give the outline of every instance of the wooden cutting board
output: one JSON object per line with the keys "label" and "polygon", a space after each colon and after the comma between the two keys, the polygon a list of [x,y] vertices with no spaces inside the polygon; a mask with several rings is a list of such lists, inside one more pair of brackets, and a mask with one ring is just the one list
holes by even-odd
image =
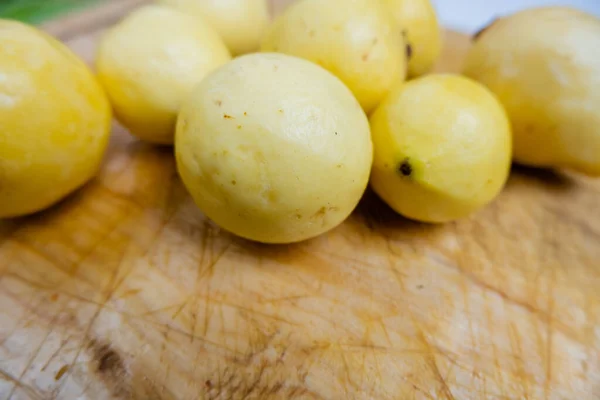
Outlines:
{"label": "wooden cutting board", "polygon": [[[325,236],[294,246],[263,246],[235,238],[208,221],[194,205],[177,176],[171,151],[140,144],[117,125],[103,171],[97,178],[58,206],[35,216],[0,223],[0,399],[459,399],[600,400],[600,182],[562,173],[515,168],[505,191],[493,204],[469,219],[441,226],[418,224],[398,217],[370,192],[347,222]],[[141,1],[119,0],[97,9],[48,25],[48,29],[91,62],[98,32]],[[469,41],[459,34],[447,33],[445,53],[438,70],[457,71]]]}

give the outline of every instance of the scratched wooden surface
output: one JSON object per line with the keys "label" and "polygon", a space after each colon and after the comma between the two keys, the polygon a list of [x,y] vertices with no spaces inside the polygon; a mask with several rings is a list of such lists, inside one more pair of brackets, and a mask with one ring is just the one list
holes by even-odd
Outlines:
{"label": "scratched wooden surface", "polygon": [[[461,399],[507,399],[598,400],[600,394],[600,182],[558,173],[516,169],[505,191],[495,203],[472,218],[443,226],[422,225],[399,218],[370,193],[348,221],[328,235],[299,245],[273,247],[257,245],[230,236],[205,219],[191,201],[176,174],[171,151],[141,145],[116,125],[113,141],[100,177],[48,212],[20,220],[0,222],[0,399]],[[140,0],[121,0],[100,9],[46,26],[90,62],[98,32]],[[468,39],[448,32],[440,70],[456,70],[468,45]]]}

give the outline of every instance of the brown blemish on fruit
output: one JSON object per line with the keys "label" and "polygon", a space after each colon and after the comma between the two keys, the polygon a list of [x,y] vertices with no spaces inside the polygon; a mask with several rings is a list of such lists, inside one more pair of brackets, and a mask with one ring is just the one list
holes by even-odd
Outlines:
{"label": "brown blemish on fruit", "polygon": [[246,116],[247,116],[247,112],[244,112],[243,115]]}
{"label": "brown blemish on fruit", "polygon": [[327,206],[323,206],[314,214],[313,214],[311,218],[316,219],[324,219],[329,212],[335,212],[339,211],[339,207],[334,206],[330,206],[326,207]]}
{"label": "brown blemish on fruit", "polygon": [[321,218],[325,216],[327,212],[327,208],[323,206],[323,207],[320,208],[314,215],[315,218]]}
{"label": "brown blemish on fruit", "polygon": [[222,102],[221,100],[217,100],[216,99],[215,104],[220,107],[221,105],[222,107]]}
{"label": "brown blemish on fruit", "polygon": [[237,181],[235,180],[233,180],[232,179],[231,184],[235,186],[236,184],[237,186]]}
{"label": "brown blemish on fruit", "polygon": [[410,60],[412,57],[413,53],[413,49],[410,43],[407,43],[406,46],[406,54],[407,60]]}
{"label": "brown blemish on fruit", "polygon": [[282,114],[285,112],[281,109],[279,109],[278,112]]}
{"label": "brown blemish on fruit", "polygon": [[413,168],[409,161],[409,159],[407,158],[401,162],[398,168],[398,170],[402,175],[406,177],[410,177],[411,176],[413,172]]}
{"label": "brown blemish on fruit", "polygon": [[223,118],[226,119],[235,119],[234,117],[227,114],[224,114]]}

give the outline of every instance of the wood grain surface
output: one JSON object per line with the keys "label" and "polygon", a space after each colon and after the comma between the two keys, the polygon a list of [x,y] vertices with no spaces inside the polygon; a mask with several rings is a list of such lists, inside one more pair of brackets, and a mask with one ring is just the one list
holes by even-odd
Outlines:
{"label": "wood grain surface", "polygon": [[[117,125],[101,175],[58,206],[34,216],[0,223],[0,399],[406,399],[511,399],[598,400],[600,395],[600,182],[564,173],[515,168],[505,191],[492,205],[467,220],[440,226],[418,224],[398,217],[370,192],[347,222],[325,236],[294,246],[263,246],[235,238],[208,221],[194,205],[177,176],[172,151],[140,144]],[[99,31],[141,1],[124,0],[47,26],[90,62]],[[456,71],[469,44],[467,38],[448,32],[445,52],[438,70]]]}

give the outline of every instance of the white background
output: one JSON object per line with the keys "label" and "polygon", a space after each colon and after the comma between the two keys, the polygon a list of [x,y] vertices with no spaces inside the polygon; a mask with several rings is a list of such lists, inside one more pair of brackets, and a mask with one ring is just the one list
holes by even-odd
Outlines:
{"label": "white background", "polygon": [[600,18],[600,0],[556,0],[552,1],[546,0],[432,0],[436,8],[441,22],[445,27],[460,31],[467,33],[473,33],[496,17],[514,12],[521,9],[545,5],[566,5],[571,6],[595,15]]}

